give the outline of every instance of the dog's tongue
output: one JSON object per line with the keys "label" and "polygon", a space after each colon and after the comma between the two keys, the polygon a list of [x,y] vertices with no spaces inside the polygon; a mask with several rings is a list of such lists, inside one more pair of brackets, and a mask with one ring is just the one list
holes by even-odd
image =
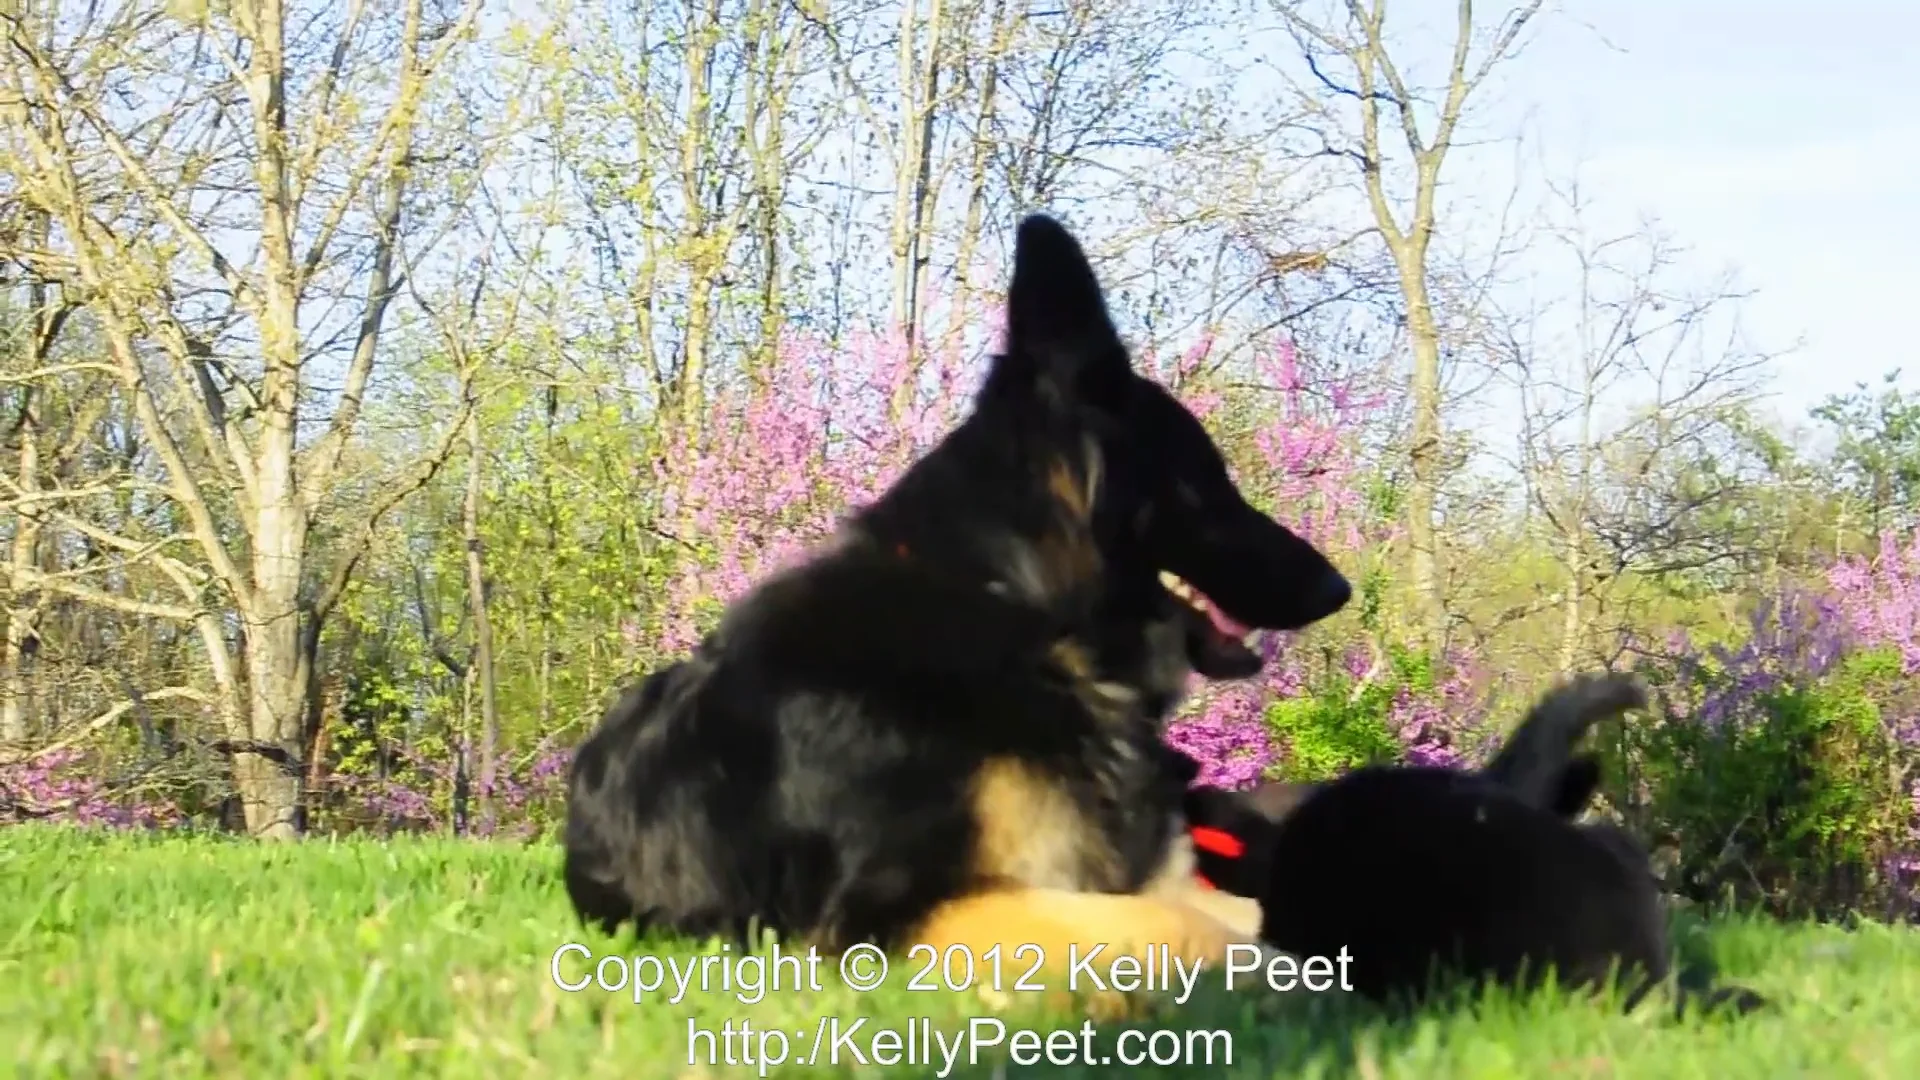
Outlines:
{"label": "dog's tongue", "polygon": [[1245,638],[1252,628],[1235,622],[1208,598],[1203,598],[1204,607],[1217,633],[1224,637],[1238,641]]}

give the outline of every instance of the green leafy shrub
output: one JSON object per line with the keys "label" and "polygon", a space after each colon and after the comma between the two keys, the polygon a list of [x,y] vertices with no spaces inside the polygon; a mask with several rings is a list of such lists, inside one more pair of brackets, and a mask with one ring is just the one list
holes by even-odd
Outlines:
{"label": "green leafy shrub", "polygon": [[1682,896],[1704,904],[1763,908],[1780,916],[1830,918],[1882,906],[1871,898],[1887,896],[1889,865],[1906,841],[1912,807],[1898,767],[1899,750],[1881,710],[1890,679],[1899,678],[1900,658],[1888,649],[1848,655],[1818,673],[1733,655],[1714,670],[1652,672],[1669,709],[1652,723],[1626,725],[1609,752],[1609,793],[1642,835],[1677,855],[1667,886]]}

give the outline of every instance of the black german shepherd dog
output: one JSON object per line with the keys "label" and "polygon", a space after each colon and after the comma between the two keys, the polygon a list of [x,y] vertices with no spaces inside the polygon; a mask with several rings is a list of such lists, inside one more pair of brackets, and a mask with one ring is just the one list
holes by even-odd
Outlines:
{"label": "black german shepherd dog", "polygon": [[[1627,676],[1605,675],[1569,679],[1545,693],[1493,760],[1479,771],[1431,767],[1368,766],[1322,784],[1272,784],[1246,794],[1194,788],[1186,803],[1192,824],[1225,832],[1238,842],[1233,852],[1200,848],[1198,868],[1216,886],[1261,902],[1263,941],[1306,956],[1349,950],[1352,987],[1376,1001],[1410,1005],[1461,982],[1537,987],[1550,969],[1561,987],[1592,989],[1616,977],[1630,1009],[1673,970],[1666,914],[1645,849],[1619,827],[1577,823],[1601,781],[1599,758],[1575,749],[1593,723],[1646,704],[1642,687]],[[1765,1001],[1744,988],[1711,989],[1681,987],[1676,1002],[1755,1009]],[[1173,764],[1179,775],[1194,776],[1197,763]]]}
{"label": "black german shepherd dog", "polygon": [[1162,725],[1193,671],[1212,678],[1247,677],[1261,664],[1235,634],[1306,627],[1343,607],[1351,587],[1318,550],[1247,503],[1201,424],[1163,387],[1135,373],[1080,244],[1055,220],[1035,214],[1018,225],[1003,354],[995,357],[968,417],[805,564],[767,579],[734,603],[690,657],[651,672],[620,700],[578,750],[571,772],[563,875],[577,913],[610,932],[629,919],[641,928],[742,940],[764,931],[836,952],[856,943],[990,946],[1036,944],[1057,964],[1070,944],[1166,943],[1204,957],[1251,936],[1206,913],[1181,812],[1182,788],[1161,765]]}

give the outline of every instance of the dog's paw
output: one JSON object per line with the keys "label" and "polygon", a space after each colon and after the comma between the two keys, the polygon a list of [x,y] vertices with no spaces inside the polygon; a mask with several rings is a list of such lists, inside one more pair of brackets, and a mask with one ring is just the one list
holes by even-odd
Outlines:
{"label": "dog's paw", "polygon": [[1196,890],[1184,899],[1186,903],[1219,922],[1235,935],[1251,940],[1257,938],[1263,922],[1263,911],[1257,899],[1216,890]]}
{"label": "dog's paw", "polygon": [[1683,996],[1683,1007],[1690,1001],[1702,1014],[1728,1016],[1744,1016],[1761,1011],[1770,1011],[1776,1007],[1774,1002],[1759,993],[1741,986],[1728,985],[1690,993]]}

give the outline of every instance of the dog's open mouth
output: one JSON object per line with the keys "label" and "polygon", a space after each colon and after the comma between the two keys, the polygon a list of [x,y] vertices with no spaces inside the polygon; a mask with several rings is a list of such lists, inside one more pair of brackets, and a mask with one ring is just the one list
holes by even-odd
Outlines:
{"label": "dog's open mouth", "polygon": [[1162,570],[1158,576],[1166,589],[1200,615],[1211,629],[1214,647],[1228,649],[1243,648],[1259,656],[1265,656],[1265,648],[1271,636],[1269,631],[1253,630],[1231,619],[1201,591],[1170,571]]}

